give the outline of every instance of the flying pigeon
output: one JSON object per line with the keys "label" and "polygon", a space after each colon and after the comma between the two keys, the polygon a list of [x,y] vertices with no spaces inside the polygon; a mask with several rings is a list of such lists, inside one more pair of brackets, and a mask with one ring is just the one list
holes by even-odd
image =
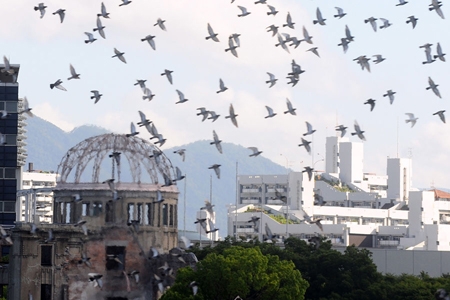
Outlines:
{"label": "flying pigeon", "polygon": [[164,24],[165,20],[163,20],[160,18],[158,18],[157,21],[158,22],[153,25],[155,26],[159,26],[162,30],[166,31],[166,28]]}
{"label": "flying pigeon", "polygon": [[303,28],[303,34],[304,38],[300,41],[304,41],[310,44],[313,44],[312,39],[313,36],[310,36],[307,30],[306,29],[304,25]]}
{"label": "flying pigeon", "polygon": [[143,90],[144,94],[144,96],[142,96],[142,98],[143,100],[148,99],[150,101],[152,100],[155,95],[156,94],[152,94],[151,90],[149,88],[145,87]]}
{"label": "flying pigeon", "polygon": [[389,90],[386,92],[387,93],[382,96],[385,97],[389,97],[390,103],[392,106],[394,99],[394,95],[397,93],[392,91],[393,90]]}
{"label": "flying pigeon", "polygon": [[289,12],[288,13],[286,19],[286,24],[283,24],[283,27],[290,27],[288,28],[294,29],[294,24],[296,24],[292,22],[292,18]]}
{"label": "flying pigeon", "polygon": [[308,166],[303,168],[305,169],[301,172],[304,173],[305,171],[308,175],[309,182],[310,181],[311,181],[314,169]]}
{"label": "flying pigeon", "polygon": [[302,143],[298,145],[299,147],[304,146],[306,150],[310,155],[311,153],[311,148],[310,146],[311,142],[306,140],[303,138],[301,138]]}
{"label": "flying pigeon", "polygon": [[101,21],[99,17],[97,17],[97,27],[93,29],[94,33],[96,31],[98,31],[101,37],[105,39],[105,34],[103,28],[104,30],[105,26],[103,26]]}
{"label": "flying pigeon", "polygon": [[371,17],[363,21],[366,23],[370,22],[370,23],[372,27],[375,32],[377,31],[377,26],[376,21],[377,19],[373,17]]}
{"label": "flying pigeon", "polygon": [[40,13],[40,18],[42,19],[44,17],[46,10],[45,12],[45,8],[46,8],[48,7],[43,4],[45,3],[39,3],[37,7],[36,5],[34,8],[35,11],[38,11],[39,9]]}
{"label": "flying pigeon", "polygon": [[427,90],[431,89],[434,93],[434,94],[440,98],[441,98],[440,92],[439,91],[437,87],[440,85],[436,85],[432,79],[430,78],[432,77],[428,77],[429,86],[425,88],[427,89],[425,90]]}
{"label": "flying pigeon", "polygon": [[101,16],[105,18],[109,18],[109,13],[107,13],[106,8],[103,2],[101,4],[101,13],[99,14],[97,14],[97,16]]}
{"label": "flying pigeon", "polygon": [[248,156],[251,157],[255,157],[261,154],[262,152],[263,151],[259,151],[257,147],[248,147],[248,149],[250,149],[253,153]]}
{"label": "flying pigeon", "polygon": [[275,116],[276,115],[278,114],[276,113],[274,113],[272,108],[268,107],[270,106],[265,106],[268,112],[268,115],[264,117],[266,118],[270,118]]}
{"label": "flying pigeon", "polygon": [[207,29],[209,34],[210,35],[206,37],[206,40],[211,39],[216,42],[219,42],[219,39],[217,37],[218,34],[214,32],[210,24],[208,23],[207,25]]}
{"label": "flying pigeon", "polygon": [[338,125],[340,126],[336,126],[336,131],[340,131],[341,133],[341,138],[345,136],[347,127],[346,127],[343,125]]}
{"label": "flying pigeon", "polygon": [[373,99],[369,99],[363,104],[369,104],[370,106],[370,111],[374,111],[373,110],[375,106],[375,101],[377,101]]}
{"label": "flying pigeon", "polygon": [[383,25],[379,27],[381,28],[379,29],[384,29],[389,27],[393,24],[389,23],[389,20],[382,18],[379,19],[383,22]]}
{"label": "flying pigeon", "polygon": [[225,116],[225,118],[230,118],[234,126],[238,127],[237,119],[235,118],[239,115],[235,114],[233,105],[231,104],[230,103],[229,112],[229,116]]}
{"label": "flying pigeon", "polygon": [[147,41],[149,45],[150,45],[153,50],[157,50],[156,49],[155,41],[154,40],[155,36],[149,35],[148,34],[145,38],[141,39],[142,42]]}
{"label": "flying pigeon", "polygon": [[216,164],[213,165],[207,169],[212,169],[214,170],[216,175],[219,180],[220,178],[220,166],[222,165]]}
{"label": "flying pigeon", "polygon": [[65,9],[58,9],[57,11],[52,14],[54,15],[58,14],[60,18],[60,22],[63,23],[65,15]]}
{"label": "flying pigeon", "polygon": [[437,55],[432,56],[436,59],[437,58],[438,58],[442,61],[444,62],[446,61],[444,56],[446,55],[446,54],[442,52],[442,49],[440,43],[437,43]]}
{"label": "flying pigeon", "polygon": [[404,121],[407,123],[411,123],[411,128],[414,127],[414,126],[416,123],[418,119],[419,118],[415,118],[413,113],[404,113],[410,118]]}
{"label": "flying pigeon", "polygon": [[196,116],[202,115],[203,117],[202,122],[206,120],[208,116],[209,113],[210,112],[203,107],[198,108],[196,109],[201,111],[195,115],[198,115]]}
{"label": "flying pigeon", "polygon": [[360,139],[364,141],[366,140],[363,134],[365,132],[361,130],[359,125],[355,119],[354,127],[355,131],[356,132],[351,133],[352,137],[353,135],[357,135]]}
{"label": "flying pigeon", "polygon": [[238,15],[238,17],[244,17],[250,14],[250,12],[248,12],[246,8],[242,6],[238,6],[238,7],[241,11],[241,14]]}
{"label": "flying pigeon", "polygon": [[269,74],[270,79],[267,81],[266,82],[266,83],[270,83],[269,89],[270,88],[276,84],[276,81],[279,79],[276,79],[274,75],[271,73],[267,72],[268,76]]}
{"label": "flying pigeon", "polygon": [[275,16],[278,12],[279,11],[276,11],[275,7],[271,6],[272,5],[267,5],[267,7],[268,7],[270,11],[266,13],[268,14],[266,15],[271,15]]}
{"label": "flying pigeon", "polygon": [[77,74],[72,64],[70,64],[70,69],[71,77],[68,78],[68,80],[75,79],[80,79],[80,74]]}
{"label": "flying pigeon", "polygon": [[378,55],[374,55],[372,56],[377,58],[376,59],[372,61],[376,64],[377,64],[385,60],[386,59],[381,56],[383,55],[376,54]]}
{"label": "flying pigeon", "polygon": [[135,126],[133,122],[131,122],[130,127],[130,132],[131,132],[130,134],[126,134],[126,137],[134,136],[140,133],[135,131],[137,130],[136,129]]}
{"label": "flying pigeon", "polygon": [[337,15],[334,15],[335,18],[339,18],[340,19],[346,15],[346,14],[343,10],[343,9],[339,7],[335,7],[335,8],[337,11]]}
{"label": "flying pigeon", "polygon": [[130,4],[132,1],[126,0],[122,0],[122,3],[118,6],[122,6]]}
{"label": "flying pigeon", "polygon": [[296,111],[295,113],[296,108],[293,108],[292,104],[288,98],[286,98],[286,102],[288,110],[283,113],[285,114],[290,113],[292,115],[296,115]]}
{"label": "flying pigeon", "polygon": [[88,32],[83,32],[88,36],[88,40],[85,40],[86,45],[88,43],[92,43],[96,40],[98,40],[94,38],[93,34],[92,34]]}
{"label": "flying pigeon", "polygon": [[430,6],[429,9],[430,11],[435,10],[438,15],[443,19],[445,19],[445,18],[442,11],[440,7],[442,6],[442,2],[437,0],[432,0],[432,3],[428,5]]}
{"label": "flying pigeon", "polygon": [[321,12],[319,8],[320,7],[317,7],[316,12],[316,14],[317,20],[313,20],[313,24],[327,25],[325,23],[326,19],[323,19]]}
{"label": "flying pigeon", "polygon": [[126,61],[124,55],[123,57],[124,53],[125,52],[121,52],[115,48],[114,47],[114,51],[115,55],[113,56],[112,57],[112,58],[117,57],[124,63],[126,64]]}
{"label": "flying pigeon", "polygon": [[432,114],[434,115],[438,115],[442,122],[445,123],[446,123],[445,116],[444,114],[445,110],[441,110],[435,113]]}
{"label": "flying pigeon", "polygon": [[181,156],[183,163],[185,160],[185,153],[186,149],[179,149],[173,152],[174,153],[178,154]]}
{"label": "flying pigeon", "polygon": [[278,32],[278,28],[280,27],[273,25],[271,25],[266,28],[268,29],[267,32],[272,32],[272,37],[276,35]]}
{"label": "flying pigeon", "polygon": [[215,145],[220,154],[224,153],[222,151],[222,147],[220,143],[223,141],[219,140],[218,136],[215,131],[214,129],[213,132],[213,142],[210,142],[210,145]]}
{"label": "flying pigeon", "polygon": [[395,5],[397,6],[401,6],[407,4],[408,2],[404,0],[399,0],[399,3]]}
{"label": "flying pigeon", "polygon": [[229,48],[225,49],[225,52],[230,51],[231,51],[231,52],[234,56],[238,58],[238,55],[236,49],[239,46],[234,45],[234,39],[231,37],[230,36],[228,42]]}
{"label": "flying pigeon", "polygon": [[212,121],[213,122],[214,122],[218,119],[220,115],[216,114],[214,111],[210,111],[208,112],[209,114],[211,116],[206,119],[211,119]]}
{"label": "flying pigeon", "polygon": [[319,57],[320,57],[320,56],[317,50],[319,48],[317,47],[313,47],[309,49],[306,51],[310,51]]}
{"label": "flying pigeon", "polygon": [[304,136],[313,134],[316,130],[313,130],[312,125],[308,122],[304,122],[306,123],[307,131],[307,132],[302,135]]}
{"label": "flying pigeon", "polygon": [[226,91],[228,89],[224,84],[223,80],[221,78],[219,81],[219,86],[220,90],[219,90],[215,93],[220,93]]}
{"label": "flying pigeon", "polygon": [[56,88],[64,91],[68,91],[61,85],[62,83],[62,82],[59,78],[55,83],[51,84],[50,83],[50,87],[51,89]]}
{"label": "flying pigeon", "polygon": [[91,93],[95,94],[92,96],[91,95],[91,99],[94,99],[95,97],[95,101],[94,104],[96,104],[100,99],[102,95],[103,94],[98,93],[100,92],[96,90],[92,90]]}
{"label": "flying pigeon", "polygon": [[407,24],[410,23],[412,24],[413,30],[415,28],[417,24],[418,18],[415,18],[415,16],[409,16],[407,21],[406,22]]}
{"label": "flying pigeon", "polygon": [[160,75],[162,76],[166,76],[170,84],[173,84],[173,79],[171,73],[172,73],[174,72],[167,69],[166,69],[163,71],[165,72]]}

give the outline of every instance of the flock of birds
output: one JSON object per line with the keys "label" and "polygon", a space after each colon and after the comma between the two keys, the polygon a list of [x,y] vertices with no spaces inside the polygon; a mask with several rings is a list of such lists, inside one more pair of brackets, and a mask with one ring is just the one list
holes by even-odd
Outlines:
{"label": "flock of birds", "polygon": [[[294,29],[296,23],[288,11],[285,23],[278,26],[274,24],[267,27],[267,32],[277,39],[276,47],[280,47],[290,54],[292,47],[296,50],[303,42],[313,46],[313,38],[304,25],[302,29],[303,38],[295,37],[290,34],[280,32],[280,28]],[[106,39],[105,27],[101,21],[111,18],[103,1],[96,19],[96,27],[92,29],[94,33],[84,32],[87,38],[84,42],[88,44],[93,43],[100,38]],[[140,119],[136,124],[140,127],[144,127],[151,135],[151,140],[156,139],[154,143],[162,147],[166,141],[163,134],[159,133],[154,123],[147,118],[144,112],[138,111]],[[445,62],[445,55],[439,42],[436,47],[436,54],[432,54],[432,43],[419,46],[425,50],[425,60],[422,64],[431,64],[438,60]],[[241,35],[236,32],[228,36],[228,48],[223,50],[238,58],[238,50],[241,45]],[[288,83],[293,87],[299,82],[301,74],[305,72],[298,63],[292,60],[290,71],[287,75]],[[311,142],[306,139],[307,135],[311,135],[316,131],[310,122],[306,122],[306,130],[298,146],[303,147],[311,155]],[[197,116],[201,116],[202,122],[208,120],[215,122],[221,115],[213,111],[199,106]],[[174,270],[165,264],[160,275],[154,274],[155,283],[163,293],[164,289],[162,276],[172,276]],[[346,24],[345,29],[345,36],[337,46],[341,46],[345,54],[350,46],[355,40],[351,33],[350,29]],[[200,225],[207,234],[218,230],[210,218],[197,218],[195,223]],[[141,88],[143,95],[141,99],[151,101],[155,96],[146,84],[146,80],[140,79],[135,84]],[[363,21],[371,25],[374,31],[392,26],[389,20],[380,18],[382,25],[378,27],[377,18],[371,17]],[[175,178],[171,178],[169,174],[163,174],[164,180],[164,186],[170,186],[184,178],[180,169],[176,167]],[[215,32],[211,24],[207,23],[205,40],[220,43],[219,34]],[[365,54],[353,59],[360,65],[362,70],[371,71],[370,59]],[[429,11],[435,11],[440,18],[444,19],[441,1],[433,0],[429,6]],[[2,74],[9,76],[17,76],[8,59],[4,56],[4,68],[0,70]],[[238,115],[230,103],[228,115],[224,117],[229,120],[238,129]],[[313,25],[325,26],[327,20],[322,13],[318,7]],[[275,16],[278,12],[274,6],[267,4],[267,0],[257,0],[255,4],[267,5],[267,16]],[[113,179],[109,179],[103,183],[108,184],[113,196],[112,201],[120,200]],[[213,139],[210,144],[215,146],[219,153],[223,153],[220,139],[217,132],[213,129]],[[429,76],[427,90],[431,90],[437,97],[442,98],[437,85]],[[89,273],[89,280],[101,288],[103,284],[101,274]],[[357,135],[362,141],[366,140],[364,132],[355,119],[353,135]],[[156,50],[155,36],[147,35],[140,40],[147,43],[152,49]],[[32,117],[33,115],[25,96],[19,114],[25,113]],[[127,63],[124,52],[114,48],[112,58],[117,58],[123,63]],[[81,75],[77,72],[71,63],[69,67],[70,75],[67,80],[79,80]],[[270,89],[279,81],[274,74],[267,72],[268,78],[266,83]],[[174,71],[166,69],[160,75],[166,77],[171,86],[174,82]],[[296,109],[287,97],[286,104],[287,109],[284,114],[296,115]],[[237,6],[240,12],[236,17],[243,18],[251,14],[250,9],[242,6]],[[40,18],[45,17],[47,5],[40,3],[33,8],[40,13]],[[57,79],[49,88],[65,91],[62,79]],[[413,113],[405,113],[408,117],[405,123],[411,123],[411,128],[415,125],[418,119]],[[175,104],[182,104],[189,100],[182,91],[176,89],[179,99]],[[153,26],[158,26],[162,31],[167,31],[165,20],[158,18]],[[97,90],[91,90],[94,104],[98,103],[103,95]],[[90,259],[84,252],[78,263],[91,267]],[[396,91],[389,90],[382,96],[390,99],[390,105],[394,102]],[[275,237],[266,223],[264,240],[270,240]],[[414,29],[417,25],[419,19],[411,15],[406,21]],[[150,156],[158,165],[162,150],[155,150]],[[257,147],[247,147],[251,152],[249,157],[256,157],[262,153]],[[126,278],[132,278],[139,283],[139,272],[133,270],[127,274]],[[58,9],[52,14],[59,16],[61,24],[65,18],[65,9]],[[340,136],[344,137],[348,128],[343,124],[336,126],[336,131],[340,132]],[[337,14],[333,17],[340,19],[344,18],[347,14],[342,8],[336,7]],[[218,93],[224,93],[229,89],[220,77]],[[220,180],[220,164],[213,164],[207,168],[213,170]],[[314,220],[305,215],[305,220],[311,224],[315,224],[322,230],[320,219]],[[274,118],[277,114],[271,107],[266,105],[267,113],[266,118]],[[87,236],[86,221],[79,221],[73,226],[80,227]],[[383,63],[386,59],[377,53],[372,61],[376,64]],[[131,121],[129,137],[138,135],[135,124]],[[302,172],[307,173],[310,181],[312,179],[314,168],[307,166]],[[374,111],[376,100],[369,99],[363,103],[370,106],[370,111]],[[254,224],[255,231],[258,230],[259,217],[253,217],[248,221]],[[433,114],[438,116],[445,124],[445,110],[441,110]],[[151,248],[151,259],[157,259],[160,255],[157,249]],[[213,205],[207,201],[204,209],[213,215]],[[173,152],[179,154],[184,162],[186,149],[179,149]],[[320,57],[318,47],[312,47],[306,50]],[[120,153],[113,153],[111,157],[120,165]],[[159,203],[165,201],[159,190],[155,202]],[[286,197],[277,191],[275,198],[286,202]],[[2,238],[12,242],[8,234],[1,228]],[[194,296],[198,289],[197,283],[190,283]],[[190,241],[182,237],[185,246],[183,250],[191,247]],[[106,258],[123,264],[117,256],[113,255]],[[54,239],[52,230],[48,230],[47,242]],[[7,118],[9,113],[3,109],[0,113],[0,118]],[[0,133],[0,142],[3,146],[6,142],[5,135]],[[73,196],[73,201],[77,202],[82,200],[81,195],[77,194]],[[138,233],[138,225],[135,221],[129,224]],[[34,234],[37,229],[35,224],[31,224],[30,232]],[[120,6],[129,5],[132,1],[122,0]],[[400,0],[396,6],[406,5],[408,1]],[[183,261],[182,255],[178,252],[174,256]],[[99,37],[94,34],[98,32]]]}

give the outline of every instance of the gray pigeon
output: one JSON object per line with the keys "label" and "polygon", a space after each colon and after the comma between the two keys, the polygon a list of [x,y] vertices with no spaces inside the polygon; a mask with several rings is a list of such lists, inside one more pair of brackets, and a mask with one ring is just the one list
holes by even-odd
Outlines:
{"label": "gray pigeon", "polygon": [[211,145],[215,145],[220,154],[224,153],[222,151],[222,147],[220,143],[222,142],[219,138],[214,129],[213,132],[213,142],[210,142]]}
{"label": "gray pigeon", "polygon": [[114,51],[115,55],[112,56],[112,58],[117,57],[124,63],[126,64],[126,61],[124,55],[123,57],[124,53],[125,52],[121,52],[115,48],[114,47]]}
{"label": "gray pigeon", "polygon": [[325,23],[326,19],[323,18],[320,10],[317,6],[316,13],[317,20],[313,20],[313,24],[327,25]]}
{"label": "gray pigeon", "polygon": [[434,93],[434,94],[440,98],[442,98],[439,91],[437,87],[440,85],[436,85],[432,79],[430,78],[432,77],[428,77],[429,86],[425,88],[427,89],[425,90],[427,90],[431,89]]}
{"label": "gray pigeon", "polygon": [[210,35],[206,37],[206,40],[211,39],[216,42],[219,42],[219,39],[217,37],[218,34],[214,32],[210,24],[208,23],[207,25],[207,29],[209,34]]}
{"label": "gray pigeon", "polygon": [[432,114],[434,115],[438,115],[442,122],[445,123],[446,123],[445,116],[444,114],[445,110],[441,110],[435,113]]}
{"label": "gray pigeon", "polygon": [[60,22],[63,23],[65,15],[65,9],[58,9],[57,11],[52,14],[54,15],[58,14],[60,18]]}

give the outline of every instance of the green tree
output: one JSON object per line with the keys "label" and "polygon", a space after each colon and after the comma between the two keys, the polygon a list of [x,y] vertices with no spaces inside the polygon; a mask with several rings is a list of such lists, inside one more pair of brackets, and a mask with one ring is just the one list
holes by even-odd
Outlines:
{"label": "green tree", "polygon": [[[188,267],[178,270],[177,278],[174,285],[164,294],[162,300],[200,299],[233,300],[237,295],[247,300],[255,299],[268,300],[275,300],[304,299],[305,292],[308,287],[307,281],[303,279],[300,273],[291,261],[281,261],[276,255],[264,255],[258,247],[246,248],[235,246],[224,250],[222,254],[211,253],[198,263],[196,271]],[[197,281],[199,288],[198,294],[194,297],[188,285],[193,281]]]}

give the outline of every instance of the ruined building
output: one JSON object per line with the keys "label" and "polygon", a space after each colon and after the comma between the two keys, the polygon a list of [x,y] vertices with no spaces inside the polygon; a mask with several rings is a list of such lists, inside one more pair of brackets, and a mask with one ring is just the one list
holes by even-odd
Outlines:
{"label": "ruined building", "polygon": [[[167,287],[173,280],[172,271],[186,264],[195,263],[195,258],[178,247],[177,213],[178,191],[176,185],[170,183],[175,174],[168,158],[151,143],[137,137],[113,134],[106,134],[85,140],[69,150],[62,160],[58,170],[61,177],[54,190],[53,224],[37,224],[37,229],[33,233],[33,224],[18,222],[12,232],[13,245],[10,256],[8,299],[28,299],[30,293],[36,299],[157,299],[161,293],[161,287]],[[121,171],[128,168],[133,182],[121,182]],[[92,182],[80,182],[84,172],[92,170]],[[162,256],[152,258],[155,248]],[[149,183],[143,183],[144,177],[148,179]],[[73,181],[68,180],[73,176]]]}

